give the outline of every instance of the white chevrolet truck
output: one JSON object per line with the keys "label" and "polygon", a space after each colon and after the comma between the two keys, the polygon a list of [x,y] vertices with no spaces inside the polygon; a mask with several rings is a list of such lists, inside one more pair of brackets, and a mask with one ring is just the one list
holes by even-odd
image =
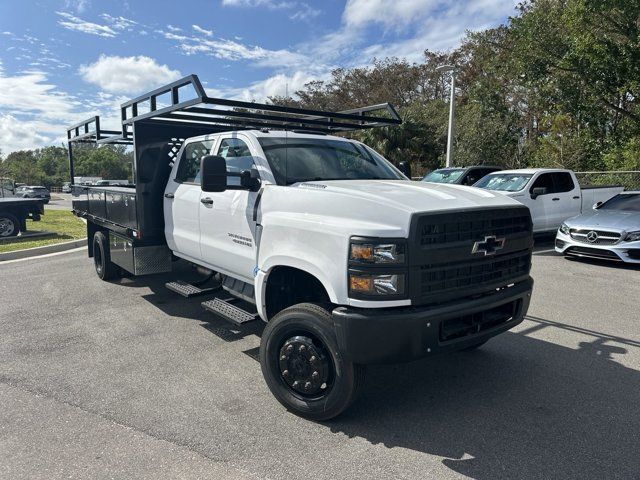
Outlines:
{"label": "white chevrolet truck", "polygon": [[624,187],[615,185],[599,186],[581,186],[574,172],[564,169],[533,168],[529,169],[505,170],[488,174],[473,185],[474,186],[499,193],[519,201],[530,209],[532,217],[534,233],[555,232],[566,219],[591,210],[593,204],[602,203],[621,192]]}
{"label": "white chevrolet truck", "polygon": [[[529,305],[533,282],[530,277],[532,226],[528,209],[511,198],[470,187],[411,182],[400,171],[365,144],[330,134],[400,123],[394,109],[387,104],[343,112],[324,112],[211,98],[207,96],[194,75],[122,104],[122,132],[101,130],[97,116],[68,129],[69,146],[80,142],[131,143],[135,151],[135,187],[74,186],[74,213],[87,219],[89,250],[99,276],[105,280],[117,278],[123,270],[138,275],[171,271],[172,259],[178,258],[195,265],[204,277],[195,284],[178,280],[166,283],[169,289],[186,297],[203,296],[202,307],[237,326],[258,319],[267,323],[261,337],[260,364],[268,387],[286,409],[316,421],[332,418],[346,409],[358,395],[366,364],[409,361],[445,352],[473,349],[521,322]],[[193,87],[196,99],[180,100],[180,88]],[[156,98],[169,93],[172,104],[160,109]],[[69,159],[73,179],[73,152]],[[151,106],[142,113],[141,102]]]}

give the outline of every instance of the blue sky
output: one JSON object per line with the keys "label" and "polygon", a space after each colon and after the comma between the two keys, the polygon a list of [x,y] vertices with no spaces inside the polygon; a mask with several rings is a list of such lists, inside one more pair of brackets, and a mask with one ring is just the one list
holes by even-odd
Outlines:
{"label": "blue sky", "polygon": [[191,0],[133,0],[117,2],[101,0],[0,0],[0,148],[3,153],[62,142],[65,126],[99,113],[106,128],[118,128],[117,106],[131,97],[190,73],[197,73],[210,95],[261,101],[272,95],[291,93],[312,79],[325,79],[332,68],[368,65],[373,58],[395,56],[418,62],[424,50],[448,50],[457,47],[467,30],[478,30],[498,25],[515,12],[513,0]]}

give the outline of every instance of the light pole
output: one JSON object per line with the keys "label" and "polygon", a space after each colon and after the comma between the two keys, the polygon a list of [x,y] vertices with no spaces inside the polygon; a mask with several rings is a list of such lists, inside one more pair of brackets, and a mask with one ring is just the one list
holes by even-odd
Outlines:
{"label": "light pole", "polygon": [[446,167],[451,167],[453,158],[453,147],[454,127],[455,105],[455,80],[457,71],[455,66],[451,65],[442,65],[436,68],[436,71],[441,72],[451,72],[451,81],[450,104],[449,117],[446,162]]}

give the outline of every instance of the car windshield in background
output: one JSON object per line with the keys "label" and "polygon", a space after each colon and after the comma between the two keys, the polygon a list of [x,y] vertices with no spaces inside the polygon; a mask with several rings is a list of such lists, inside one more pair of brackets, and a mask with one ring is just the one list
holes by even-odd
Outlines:
{"label": "car windshield in background", "polygon": [[532,176],[531,174],[495,174],[491,175],[487,175],[473,185],[474,187],[492,190],[514,192],[522,190],[528,183]]}
{"label": "car windshield in background", "polygon": [[329,139],[299,138],[287,139],[283,138],[260,138],[259,141],[272,170],[276,181],[280,185],[288,185],[299,182],[310,181],[364,179],[381,179],[404,180],[403,176],[399,173],[382,157],[372,150],[362,145],[345,141]]}
{"label": "car windshield in background", "polygon": [[442,183],[454,183],[461,177],[465,170],[461,168],[451,168],[447,169],[443,169],[435,170],[431,172],[421,180],[425,182]]}
{"label": "car windshield in background", "polygon": [[620,194],[614,197],[607,201],[598,208],[601,210],[614,210],[629,211],[640,212],[640,194],[637,194]]}

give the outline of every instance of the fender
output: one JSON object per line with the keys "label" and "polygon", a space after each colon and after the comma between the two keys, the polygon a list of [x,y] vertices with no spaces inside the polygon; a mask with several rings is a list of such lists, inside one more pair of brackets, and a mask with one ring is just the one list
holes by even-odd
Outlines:
{"label": "fender", "polygon": [[325,274],[315,265],[300,258],[282,255],[277,255],[267,259],[261,267],[257,269],[254,281],[256,306],[260,316],[264,321],[268,321],[266,310],[266,288],[268,281],[269,274],[277,267],[291,267],[305,272],[315,277],[320,282],[327,292],[332,303],[338,303],[338,297],[331,283]]}

